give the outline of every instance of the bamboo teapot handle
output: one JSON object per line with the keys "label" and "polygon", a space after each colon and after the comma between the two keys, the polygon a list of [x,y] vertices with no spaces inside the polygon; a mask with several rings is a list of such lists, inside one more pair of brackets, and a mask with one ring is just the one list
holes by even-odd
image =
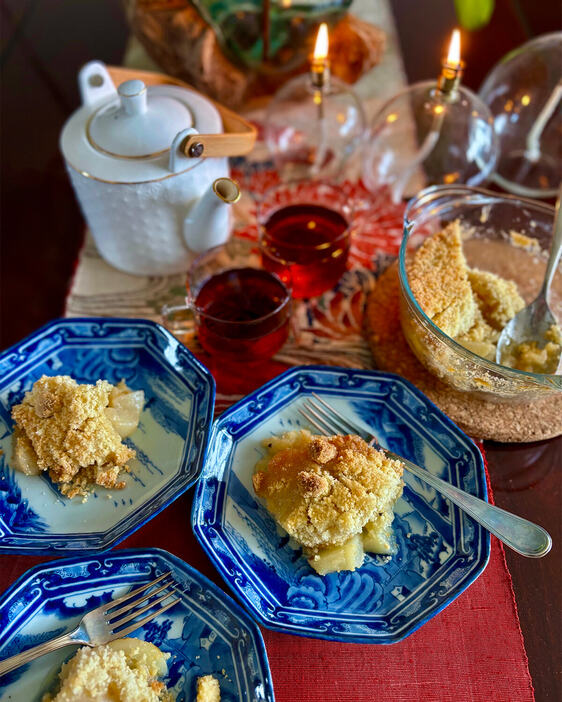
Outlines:
{"label": "bamboo teapot handle", "polygon": [[[220,134],[193,134],[187,136],[181,147],[181,151],[189,158],[241,156],[251,152],[257,137],[257,129],[247,120],[220,104],[203,95],[215,106],[221,117],[223,124],[224,132]],[[136,79],[142,80],[147,85],[176,85],[197,92],[193,87],[183,81],[167,75],[153,72],[114,66],[108,66],[107,70],[116,86],[127,80]]]}

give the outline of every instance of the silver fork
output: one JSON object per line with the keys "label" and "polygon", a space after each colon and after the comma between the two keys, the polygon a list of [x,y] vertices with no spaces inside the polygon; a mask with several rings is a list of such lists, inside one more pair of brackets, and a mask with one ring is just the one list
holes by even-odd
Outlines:
{"label": "silver fork", "polygon": [[407,470],[430,485],[456,505],[509,547],[523,556],[538,558],[545,556],[552,548],[552,539],[546,530],[535,524],[476,497],[439,478],[408,460],[380,446],[375,436],[366,432],[343,416],[316,393],[312,393],[317,402],[310,399],[304,401],[305,410],[299,407],[299,412],[306,418],[308,422],[324,435],[348,433],[359,435],[377,448],[384,451],[389,458],[400,460]]}
{"label": "silver fork", "polygon": [[[170,571],[150,582],[135,589],[123,596],[107,603],[87,613],[74,630],[8,658],[0,662],[0,676],[36,658],[65,646],[75,644],[93,646],[107,643],[115,639],[124,637],[150,621],[179,602],[180,598],[176,597],[165,604],[162,604],[177,591]],[[115,610],[117,606],[126,602],[132,598],[134,599]],[[133,621],[146,612],[147,614],[137,621]],[[159,585],[156,590],[152,590],[154,585]],[[128,621],[132,623],[122,628]],[[160,595],[157,599],[153,599],[156,595]]]}

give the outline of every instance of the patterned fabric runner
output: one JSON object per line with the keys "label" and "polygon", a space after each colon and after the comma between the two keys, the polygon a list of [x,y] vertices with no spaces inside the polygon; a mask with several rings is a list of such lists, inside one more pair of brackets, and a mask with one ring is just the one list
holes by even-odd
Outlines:
{"label": "patterned fabric runner", "polygon": [[[373,368],[368,345],[362,334],[363,314],[366,297],[373,286],[375,277],[397,254],[402,235],[402,205],[393,205],[383,192],[373,196],[360,184],[347,181],[341,186],[351,198],[367,203],[359,218],[360,223],[351,248],[348,269],[334,290],[319,297],[295,302],[293,310],[293,332],[289,340],[261,375],[257,384],[244,386],[242,392],[232,392],[227,380],[217,388],[217,412],[222,410],[284,367],[314,363],[360,368]],[[66,316],[144,317],[162,323],[162,305],[179,305],[185,300],[185,276],[137,277],[116,271],[101,259],[89,235],[81,255],[66,308]],[[275,174],[269,169],[252,166],[249,171],[234,169],[233,175],[241,184],[246,195],[235,207],[235,236],[255,240],[258,234],[255,222],[255,199],[247,194],[259,195],[276,181]],[[212,365],[212,361],[199,346],[193,325],[188,323],[177,336],[206,364]],[[309,200],[314,201],[315,187],[307,186]]]}
{"label": "patterned fabric runner", "polygon": [[[357,182],[360,169],[360,159],[358,155],[346,165],[347,182],[342,185],[351,196],[366,199],[370,205],[369,217],[362,217],[366,225],[354,242],[350,260],[350,269],[335,290],[307,303],[297,303],[294,315],[296,332],[274,360],[269,371],[257,378],[255,387],[288,366],[309,363],[326,363],[350,367],[372,367],[368,346],[361,334],[363,302],[374,281],[371,270],[378,271],[397,251],[401,237],[401,207],[391,206],[382,195],[372,198]],[[88,234],[75,274],[67,301],[65,315],[72,316],[144,317],[161,323],[161,310],[164,304],[177,305],[182,303],[185,295],[185,275],[157,277],[127,275],[111,267],[101,259],[92,240]],[[352,9],[354,14],[382,28],[387,35],[387,46],[383,61],[364,76],[354,87],[363,102],[369,120],[381,104],[405,85],[405,78],[392,14],[386,0],[355,0]],[[233,175],[240,183],[244,196],[234,209],[236,235],[254,239],[258,236],[255,221],[255,197],[277,181],[263,143],[258,143],[249,160],[238,159]],[[228,382],[228,387],[218,387],[217,410],[222,410],[253,388],[246,384],[241,389]],[[133,41],[124,62],[131,67],[158,69]],[[178,337],[205,362],[210,362],[199,348],[192,329],[186,328]],[[264,112],[260,109],[246,115],[259,124]]]}

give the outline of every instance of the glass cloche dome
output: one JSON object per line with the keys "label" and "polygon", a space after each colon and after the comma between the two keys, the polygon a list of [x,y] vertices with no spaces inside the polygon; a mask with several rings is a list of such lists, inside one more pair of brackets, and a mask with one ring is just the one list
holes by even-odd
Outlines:
{"label": "glass cloche dome", "polygon": [[528,197],[555,197],[562,178],[562,31],[538,37],[524,44],[507,55],[490,71],[478,94],[491,110],[500,150],[494,181],[509,192]]}

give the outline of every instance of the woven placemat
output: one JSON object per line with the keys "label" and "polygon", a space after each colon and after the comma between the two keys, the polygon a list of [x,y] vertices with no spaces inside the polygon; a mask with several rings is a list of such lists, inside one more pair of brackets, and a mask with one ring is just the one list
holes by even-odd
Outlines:
{"label": "woven placemat", "polygon": [[530,403],[500,404],[470,397],[446,385],[429,373],[412,353],[402,332],[399,317],[399,290],[398,269],[396,261],[380,276],[368,298],[365,318],[366,332],[374,359],[378,368],[401,375],[421,390],[464,431],[476,439],[487,439],[505,442],[529,442],[547,439],[562,434],[562,395],[550,396]]}

